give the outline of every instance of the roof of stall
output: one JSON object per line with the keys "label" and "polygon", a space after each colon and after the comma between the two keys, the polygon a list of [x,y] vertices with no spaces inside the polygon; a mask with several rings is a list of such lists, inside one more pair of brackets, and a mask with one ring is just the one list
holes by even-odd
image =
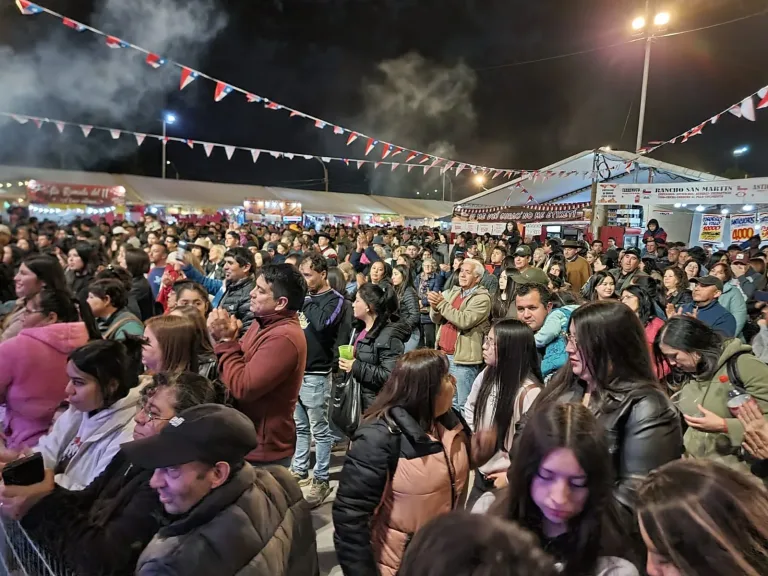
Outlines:
{"label": "roof of stall", "polygon": [[328,214],[397,214],[405,217],[422,218],[438,218],[452,213],[453,206],[451,202],[375,196],[249,185],[153,178],[133,175],[58,170],[12,166],[0,166],[0,183],[35,180],[65,184],[107,186],[124,186],[128,203],[156,204],[202,208],[226,208],[242,205],[245,199],[255,199],[300,202],[304,212]]}
{"label": "roof of stall", "polygon": [[703,181],[724,180],[723,177],[678,166],[629,152],[602,149],[585,151],[540,169],[540,171],[564,172],[577,171],[575,175],[561,178],[557,174],[545,180],[540,179],[534,184],[531,179],[516,178],[454,204],[465,205],[469,204],[493,206],[508,205],[523,205],[529,202],[529,197],[533,197],[532,203],[562,203],[590,202],[591,198],[591,176],[584,177],[584,173],[592,173],[596,153],[598,158],[598,169],[605,171],[607,167],[613,169],[601,174],[601,181],[615,183],[649,182],[649,172],[652,172],[654,183],[664,183],[676,181]]}

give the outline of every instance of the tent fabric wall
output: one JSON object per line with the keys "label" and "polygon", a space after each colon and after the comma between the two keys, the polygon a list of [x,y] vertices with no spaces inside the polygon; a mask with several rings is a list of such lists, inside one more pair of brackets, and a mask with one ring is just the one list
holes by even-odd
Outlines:
{"label": "tent fabric wall", "polygon": [[242,205],[245,199],[251,198],[269,201],[301,202],[303,212],[323,214],[396,214],[407,217],[424,218],[438,218],[451,214],[453,205],[449,202],[351,194],[249,185],[153,178],[143,176],[57,170],[11,166],[0,166],[0,182],[15,182],[35,179],[43,181],[65,184],[116,186],[120,185],[126,188],[126,201],[130,203],[172,205],[179,205],[197,208],[229,208]]}

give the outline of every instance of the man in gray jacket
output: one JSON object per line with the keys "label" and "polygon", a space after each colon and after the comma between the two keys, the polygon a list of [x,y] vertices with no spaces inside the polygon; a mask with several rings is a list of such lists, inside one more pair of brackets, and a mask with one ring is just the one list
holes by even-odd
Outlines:
{"label": "man in gray jacket", "polygon": [[309,509],[296,482],[284,467],[253,468],[244,458],[256,445],[256,431],[250,419],[235,409],[221,405],[203,404],[189,409],[174,417],[158,435],[122,445],[126,456],[134,465],[155,470],[149,485],[155,489],[166,512],[175,518],[170,524],[161,528],[139,557],[136,575],[235,576],[315,576],[319,574],[315,534]]}

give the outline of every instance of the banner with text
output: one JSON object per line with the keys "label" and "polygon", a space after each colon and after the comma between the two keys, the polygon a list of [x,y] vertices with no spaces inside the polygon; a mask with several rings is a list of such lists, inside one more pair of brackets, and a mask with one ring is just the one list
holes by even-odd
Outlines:
{"label": "banner with text", "polygon": [[757,224],[757,213],[752,213],[750,214],[732,214],[730,220],[730,243],[743,243],[754,235]]}
{"label": "banner with text", "polygon": [[485,222],[516,222],[520,223],[535,222],[570,222],[587,221],[591,219],[592,212],[590,203],[574,203],[570,204],[544,204],[525,206],[497,206],[475,207],[454,207],[453,220]]}
{"label": "banner with text", "polygon": [[718,243],[722,242],[723,232],[723,228],[725,216],[718,214],[703,214],[702,217],[699,238],[699,242]]}
{"label": "banner with text", "polygon": [[678,182],[658,184],[620,184],[598,183],[597,204],[604,205],[670,204],[681,203],[751,204],[764,203],[768,198],[768,178],[754,178],[750,179],[694,182]]}
{"label": "banner with text", "polygon": [[759,233],[762,241],[768,241],[768,213],[760,213],[758,219],[758,223]]}
{"label": "banner with text", "polygon": [[29,203],[38,204],[77,204],[104,207],[125,205],[125,188],[121,186],[106,186],[61,184],[31,180],[27,187],[27,199]]}

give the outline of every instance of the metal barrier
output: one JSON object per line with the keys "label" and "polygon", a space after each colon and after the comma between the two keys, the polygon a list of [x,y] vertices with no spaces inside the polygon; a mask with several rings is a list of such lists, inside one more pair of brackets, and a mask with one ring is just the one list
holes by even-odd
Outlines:
{"label": "metal barrier", "polygon": [[52,557],[38,546],[17,521],[1,520],[0,525],[2,540],[0,547],[0,576],[76,576],[73,572],[67,569],[63,562]]}

